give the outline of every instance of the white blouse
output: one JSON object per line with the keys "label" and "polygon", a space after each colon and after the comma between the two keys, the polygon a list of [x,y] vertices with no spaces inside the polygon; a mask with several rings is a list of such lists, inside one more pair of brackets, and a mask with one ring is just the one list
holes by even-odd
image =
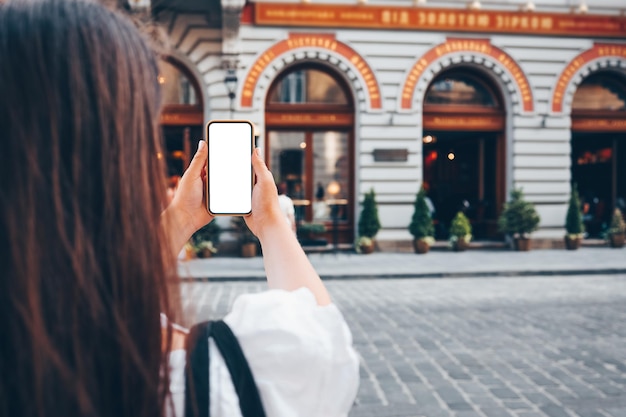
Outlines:
{"label": "white blouse", "polygon": [[[267,417],[336,417],[347,416],[357,393],[359,381],[359,359],[352,345],[352,336],[341,313],[335,305],[318,306],[312,293],[306,287],[295,291],[273,290],[255,294],[240,295],[235,301],[232,310],[224,319],[238,339],[255,379]],[[210,407],[211,417],[241,417],[238,399],[227,368],[212,339],[209,344],[210,356]],[[186,354],[183,349],[170,352],[170,389],[172,396],[173,410],[168,407],[168,417],[184,417],[185,373]]]}

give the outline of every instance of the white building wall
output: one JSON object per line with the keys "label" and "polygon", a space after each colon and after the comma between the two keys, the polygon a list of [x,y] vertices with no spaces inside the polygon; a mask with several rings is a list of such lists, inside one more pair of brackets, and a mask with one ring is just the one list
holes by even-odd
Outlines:
{"label": "white building wall", "polygon": [[[444,42],[448,36],[490,40],[493,45],[503,50],[513,58],[525,73],[533,92],[534,111],[526,114],[508,98],[510,94],[502,80],[508,78],[497,74],[500,70],[477,66],[500,83],[507,105],[506,139],[507,155],[507,195],[512,187],[522,187],[528,199],[536,205],[542,220],[537,237],[562,238],[567,200],[569,196],[571,121],[570,114],[552,114],[550,109],[553,90],[559,76],[574,57],[593,46],[593,39],[572,38],[414,32],[408,31],[363,30],[303,28],[302,33],[334,33],[337,39],[357,51],[370,66],[378,81],[382,96],[382,110],[372,110],[365,104],[364,89],[359,89],[359,79],[350,80],[357,105],[355,129],[355,179],[357,200],[362,202],[363,194],[373,188],[376,192],[383,229],[377,237],[381,240],[411,240],[407,228],[412,213],[414,200],[422,179],[422,124],[421,107],[408,112],[399,111],[401,92],[407,73],[419,58],[431,48]],[[225,75],[221,60],[221,30],[207,27],[203,16],[170,14],[162,16],[162,24],[169,30],[172,46],[177,54],[184,55],[199,74],[208,98],[205,107],[206,120],[229,117],[230,102],[223,81]],[[242,25],[239,31],[241,50],[237,75],[241,83],[233,117],[249,119],[257,125],[260,135],[264,134],[264,104],[266,91],[258,91],[252,108],[242,109],[239,105],[241,87],[249,69],[262,53],[297,29]],[[289,61],[296,59],[320,59],[314,52],[309,56],[303,51],[284,59],[280,57],[271,63],[261,86],[267,88]],[[376,148],[408,148],[409,156],[406,162],[374,162],[372,152]],[[337,73],[349,79],[354,77],[354,71],[340,58],[323,60],[325,64],[336,67]],[[535,4],[562,10],[564,1],[546,0]],[[606,13],[615,13],[610,0],[603,0],[598,5]],[[442,67],[436,66],[424,75],[432,78]],[[446,5],[445,0],[428,4],[437,7]],[[498,3],[503,9],[513,5],[505,1]],[[371,4],[391,4],[372,0]],[[406,5],[406,1],[396,1],[397,5]],[[361,208],[357,205],[357,219]]]}

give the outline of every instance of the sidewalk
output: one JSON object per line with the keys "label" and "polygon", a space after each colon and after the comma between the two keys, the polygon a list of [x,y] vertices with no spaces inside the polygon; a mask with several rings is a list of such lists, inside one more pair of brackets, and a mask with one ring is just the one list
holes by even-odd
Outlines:
{"label": "sidewalk", "polygon": [[[404,278],[472,277],[487,276],[563,275],[610,274],[626,274],[626,248],[616,249],[605,247],[584,247],[576,251],[569,251],[562,249],[547,249],[522,252],[503,250],[476,249],[458,253],[446,250],[432,251],[424,255],[401,253],[380,252],[369,255],[342,252],[338,253],[308,254],[309,258],[322,279]],[[196,259],[179,263],[179,274],[184,279],[205,280],[265,280],[262,257],[251,258],[217,257],[209,259]]]}

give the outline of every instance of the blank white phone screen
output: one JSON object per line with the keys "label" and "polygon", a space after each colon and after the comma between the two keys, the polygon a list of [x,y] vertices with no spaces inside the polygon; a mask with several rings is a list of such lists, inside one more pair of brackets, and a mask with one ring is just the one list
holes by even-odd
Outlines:
{"label": "blank white phone screen", "polygon": [[251,124],[247,122],[212,122],[208,125],[207,140],[209,149],[208,172],[208,189],[209,211],[214,214],[247,214],[251,212],[252,175],[251,157],[252,153],[252,136],[253,132]]}

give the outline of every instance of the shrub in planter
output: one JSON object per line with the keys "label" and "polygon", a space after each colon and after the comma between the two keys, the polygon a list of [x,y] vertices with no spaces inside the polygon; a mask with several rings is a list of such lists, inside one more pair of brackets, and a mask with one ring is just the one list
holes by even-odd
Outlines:
{"label": "shrub in planter", "polygon": [[525,200],[522,189],[516,189],[510,192],[510,201],[505,204],[502,212],[498,220],[498,224],[500,231],[513,237],[515,241],[515,248],[518,250],[529,250],[530,246],[529,235],[538,228],[540,218],[533,204]]}
{"label": "shrub in planter", "polygon": [[217,245],[219,244],[221,228],[217,223],[216,218],[209,223],[197,231],[191,238],[191,244],[197,256],[206,258],[211,256],[217,252]]}
{"label": "shrub in planter", "polygon": [[565,225],[566,231],[565,242],[567,250],[575,250],[579,248],[584,235],[584,231],[585,231],[582,214],[581,204],[576,185],[573,184],[567,212]]}
{"label": "shrub in planter", "polygon": [[619,248],[623,247],[625,242],[626,226],[624,219],[620,210],[616,208],[613,213],[611,225],[607,231],[607,236],[609,240],[610,246],[615,248]]}
{"label": "shrub in planter", "polygon": [[374,190],[372,188],[370,192],[366,193],[364,199],[361,213],[358,224],[358,231],[359,236],[374,239],[381,227]]}
{"label": "shrub in planter", "polygon": [[450,241],[452,246],[455,251],[462,251],[468,249],[472,236],[472,228],[468,218],[464,214],[463,212],[459,211],[452,220],[449,232],[450,234]]}
{"label": "shrub in planter", "polygon": [[321,223],[303,223],[297,226],[297,234],[299,239],[302,246],[324,246],[328,244],[327,240],[319,235],[323,235],[327,230],[325,225]]}
{"label": "shrub in planter", "polygon": [[373,239],[363,236],[358,239],[357,240],[355,247],[358,254],[359,253],[368,254],[373,253],[374,249],[375,248]]}
{"label": "shrub in planter", "polygon": [[211,241],[204,241],[202,242],[201,242],[195,246],[196,253],[198,257],[206,258],[210,258],[213,254],[217,253],[217,249]]}
{"label": "shrub in planter", "polygon": [[429,208],[425,199],[425,190],[421,188],[416,197],[414,205],[414,211],[409,228],[409,232],[414,236],[414,249],[416,253],[427,253],[430,247],[434,242],[434,227]]}
{"label": "shrub in planter", "polygon": [[200,243],[205,242],[211,242],[215,248],[219,244],[221,231],[221,227],[217,224],[217,220],[214,219],[206,225],[201,228],[192,236],[191,240],[193,245],[197,247]]}

